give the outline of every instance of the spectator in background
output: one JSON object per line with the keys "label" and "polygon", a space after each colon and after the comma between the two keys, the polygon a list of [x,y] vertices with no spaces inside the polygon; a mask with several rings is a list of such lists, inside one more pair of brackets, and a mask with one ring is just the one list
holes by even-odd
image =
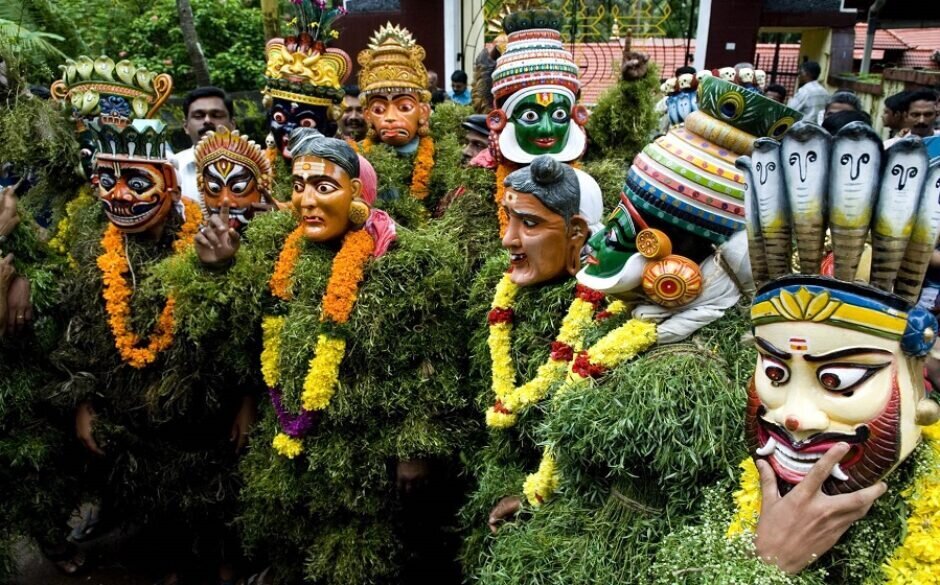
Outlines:
{"label": "spectator in background", "polygon": [[934,125],[937,119],[937,93],[930,89],[923,89],[911,93],[908,100],[908,104],[904,116],[904,126],[909,129],[910,134],[926,138],[935,135]]}
{"label": "spectator in background", "polygon": [[469,105],[471,101],[471,95],[468,86],[468,77],[465,71],[457,70],[451,76],[451,81],[452,91],[447,95],[451,100],[461,105]]}
{"label": "spectator in background", "polygon": [[907,109],[908,100],[910,93],[905,91],[901,91],[888,97],[884,100],[882,116],[882,125],[891,132],[889,136],[893,136],[903,128],[904,122],[904,113]]}
{"label": "spectator in background", "polygon": [[482,151],[488,148],[488,138],[489,130],[486,123],[487,116],[482,114],[474,114],[466,118],[461,126],[466,130],[464,141],[465,146],[462,152],[462,164],[465,166]]}
{"label": "spectator in background", "polygon": [[214,130],[219,126],[223,126],[231,130],[235,128],[234,117],[234,110],[232,101],[222,89],[211,86],[195,88],[184,99],[183,108],[185,118],[183,128],[191,140],[193,146],[174,155],[182,196],[198,201],[200,200],[196,179],[197,170],[194,158],[194,147],[208,131]]}
{"label": "spectator in background", "polygon": [[765,97],[781,103],[785,103],[787,94],[787,91],[785,87],[779,84],[772,84],[767,87],[764,93]]}
{"label": "spectator in background", "polygon": [[337,137],[339,138],[352,140],[356,142],[363,140],[366,136],[368,130],[364,117],[361,102],[359,97],[360,91],[358,86],[352,85],[344,87],[345,95],[343,101],[343,113],[338,124]]}
{"label": "spectator in background", "polygon": [[821,73],[820,65],[813,61],[805,61],[800,68],[799,79],[801,86],[787,105],[791,108],[801,112],[804,120],[816,122],[819,118],[820,113],[825,109],[829,94],[818,80]]}
{"label": "spectator in background", "polygon": [[439,78],[438,73],[432,70],[427,70],[428,82],[428,88],[431,93],[431,103],[432,107],[437,104],[441,103],[447,99],[447,94],[438,86]]}
{"label": "spectator in background", "polygon": [[827,118],[839,112],[853,111],[862,113],[864,109],[860,99],[853,93],[846,91],[837,91],[827,101],[825,110],[823,115],[823,119]]}

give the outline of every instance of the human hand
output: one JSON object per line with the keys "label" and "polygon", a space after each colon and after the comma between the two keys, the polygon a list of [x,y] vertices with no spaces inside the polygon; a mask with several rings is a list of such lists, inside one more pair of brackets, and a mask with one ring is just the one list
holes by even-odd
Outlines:
{"label": "human hand", "polygon": [[823,493],[821,487],[833,468],[850,451],[847,443],[838,443],[827,451],[813,466],[804,479],[785,496],[780,496],[774,471],[766,460],[757,461],[762,493],[762,505],[755,538],[755,549],[760,559],[769,564],[774,564],[787,573],[798,573],[832,548],[851,525],[865,516],[876,499],[886,491],[887,487],[884,481],[855,492],[830,496]]}
{"label": "human hand", "polygon": [[240,236],[236,230],[230,227],[229,207],[228,203],[223,203],[219,214],[210,216],[206,226],[201,227],[195,238],[195,247],[197,255],[202,263],[209,266],[218,267],[231,262],[240,246]]}
{"label": "human hand", "polygon": [[13,254],[9,254],[0,261],[0,338],[4,334],[8,317],[7,304],[7,297],[9,286],[15,275],[15,269],[12,263],[13,259]]}
{"label": "human hand", "polygon": [[405,495],[410,495],[415,492],[426,484],[430,475],[430,465],[427,460],[419,459],[413,459],[409,460],[400,460],[397,465],[396,472],[396,482],[399,493]]}
{"label": "human hand", "polygon": [[488,523],[490,529],[493,534],[496,534],[501,524],[512,519],[520,510],[522,506],[521,498],[517,496],[508,496],[501,499],[491,511],[489,516]]}
{"label": "human hand", "polygon": [[7,297],[7,315],[5,333],[10,334],[18,333],[27,327],[33,321],[33,311],[30,299],[30,285],[29,280],[22,276],[14,276],[8,288]]}
{"label": "human hand", "polygon": [[103,456],[106,454],[99,447],[93,436],[93,432],[95,413],[93,408],[89,402],[82,402],[76,407],[75,421],[76,435],[86,449],[96,455]]}
{"label": "human hand", "polygon": [[239,452],[246,446],[251,428],[257,420],[257,409],[254,399],[250,396],[245,396],[242,400],[241,405],[236,415],[231,428],[229,441],[235,442],[235,451]]}
{"label": "human hand", "polygon": [[9,236],[20,222],[20,218],[18,214],[17,207],[18,199],[15,193],[22,179],[16,185],[8,186],[0,190],[0,237],[4,237]]}

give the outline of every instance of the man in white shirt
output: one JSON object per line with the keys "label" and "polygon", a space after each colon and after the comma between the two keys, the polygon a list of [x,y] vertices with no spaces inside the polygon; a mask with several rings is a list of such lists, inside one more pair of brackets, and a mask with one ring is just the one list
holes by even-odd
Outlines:
{"label": "man in white shirt", "polygon": [[813,61],[805,61],[800,68],[799,79],[801,86],[793,97],[789,101],[787,105],[803,114],[803,121],[818,122],[820,118],[820,113],[825,110],[829,94],[818,80],[821,73],[820,65]]}
{"label": "man in white shirt", "polygon": [[210,86],[195,88],[186,96],[183,106],[185,116],[184,127],[194,146],[175,154],[175,160],[182,196],[198,201],[201,199],[198,190],[196,180],[196,167],[194,157],[194,147],[208,131],[214,130],[219,126],[223,126],[231,130],[235,128],[232,101],[222,89]]}

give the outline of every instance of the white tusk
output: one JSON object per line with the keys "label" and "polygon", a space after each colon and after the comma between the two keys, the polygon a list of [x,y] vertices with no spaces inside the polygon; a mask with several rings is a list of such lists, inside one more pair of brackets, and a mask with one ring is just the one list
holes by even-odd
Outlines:
{"label": "white tusk", "polygon": [[777,442],[774,437],[770,437],[767,443],[756,451],[756,454],[760,456],[768,456],[774,452],[777,446]]}
{"label": "white tusk", "polygon": [[841,468],[838,462],[833,468],[830,473],[831,476],[838,480],[843,481],[847,481],[849,478],[845,472]]}

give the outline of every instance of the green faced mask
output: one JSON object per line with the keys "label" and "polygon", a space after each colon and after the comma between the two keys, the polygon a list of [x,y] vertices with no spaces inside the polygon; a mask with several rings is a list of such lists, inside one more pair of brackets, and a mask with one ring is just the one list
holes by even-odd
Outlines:
{"label": "green faced mask", "polygon": [[[583,263],[584,267],[577,276],[580,283],[604,293],[618,293],[638,289],[642,284],[644,271],[653,256],[660,257],[669,253],[671,248],[664,233],[665,242],[651,241],[645,245],[644,252],[639,249],[637,222],[631,214],[627,204],[622,201],[609,217],[603,230],[597,233],[589,239],[588,246],[591,250]],[[645,230],[644,235],[654,236],[655,230]],[[641,229],[646,227],[640,223]]]}
{"label": "green faced mask", "polygon": [[560,153],[566,145],[570,128],[570,121],[572,105],[568,98],[559,94],[547,92],[524,97],[514,109],[510,121],[515,127],[516,138],[519,145],[525,152],[532,155],[555,154]]}

